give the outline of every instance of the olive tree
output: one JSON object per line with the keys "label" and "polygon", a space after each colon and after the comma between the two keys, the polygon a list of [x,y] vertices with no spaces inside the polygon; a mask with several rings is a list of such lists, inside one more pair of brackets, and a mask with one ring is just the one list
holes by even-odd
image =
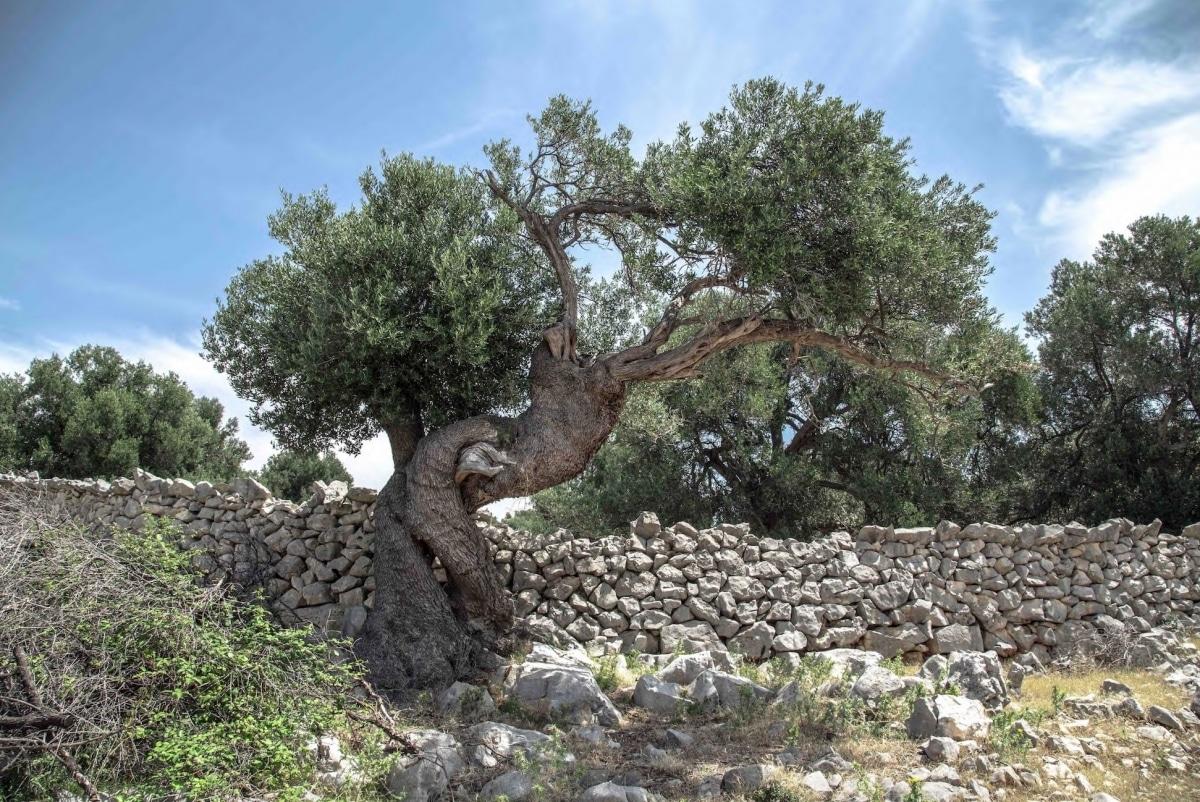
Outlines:
{"label": "olive tree", "polygon": [[1090,261],[1063,260],[1054,268],[1049,292],[1026,317],[1029,333],[1038,338],[1040,368],[1038,379],[1043,405],[1032,470],[1037,490],[1027,502],[1030,517],[1052,516],[1092,521],[1120,515],[1141,521],[1160,517],[1168,526],[1181,527],[1200,518],[1200,220],[1160,216],[1139,218],[1124,232],[1105,235]]}
{"label": "olive tree", "polygon": [[[286,200],[271,225],[284,253],[249,264],[236,276],[205,334],[206,351],[286,448],[354,447],[379,430],[391,441],[395,472],[380,494],[375,513],[375,602],[358,647],[380,686],[391,689],[443,683],[468,671],[505,641],[514,611],[471,514],[493,500],[530,495],[579,475],[616,426],[633,385],[692,379],[721,352],[757,343],[786,343],[799,354],[818,350],[895,379],[948,392],[968,391],[982,380],[931,335],[973,326],[989,312],[980,285],[989,270],[990,214],[960,183],[914,175],[906,143],[884,135],[881,114],[824,95],[819,87],[792,88],[762,79],[734,90],[727,106],[636,157],[626,128],[603,131],[590,104],[557,97],[532,122],[528,148],[503,140],[487,147],[488,169],[467,172],[408,157],[393,158],[363,177],[361,205],[339,213],[322,192]],[[616,284],[591,281],[582,261],[599,247],[621,255]],[[449,578],[444,591],[430,566],[436,555]],[[630,337],[628,326],[643,319],[652,321]]]}

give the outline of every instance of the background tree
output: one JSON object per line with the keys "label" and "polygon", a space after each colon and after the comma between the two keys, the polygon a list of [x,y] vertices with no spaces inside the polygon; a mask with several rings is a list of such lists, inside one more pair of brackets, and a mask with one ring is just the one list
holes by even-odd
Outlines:
{"label": "background tree", "polygon": [[303,502],[311,495],[310,486],[317,480],[328,482],[338,480],[351,484],[354,480],[341,461],[331,452],[304,452],[284,450],[273,453],[257,476],[277,497]]}
{"label": "background tree", "polygon": [[0,379],[0,456],[7,456],[10,469],[37,470],[45,475],[72,478],[127,476],[137,467],[168,476],[191,476],[209,479],[229,478],[240,473],[242,463],[251,456],[246,444],[237,437],[237,420],[223,421],[224,409],[216,399],[195,396],[174,373],[158,374],[145,362],[129,363],[114,348],[89,345],[74,350],[67,358],[34,359],[25,376]]}
{"label": "background tree", "polygon": [[1027,516],[1098,521],[1120,514],[1139,521],[1161,517],[1168,526],[1181,526],[1200,518],[1200,281],[1200,222],[1184,217],[1175,219],[1159,216],[1137,219],[1124,234],[1109,234],[1100,242],[1091,262],[1061,261],[1054,269],[1049,294],[1025,317],[1030,334],[1039,339],[1040,372],[1038,381],[1044,404],[1035,471],[1037,492],[1028,499]]}
{"label": "background tree", "polygon": [[[492,168],[477,176],[404,157],[384,162],[381,178],[363,176],[363,204],[338,215],[323,194],[286,200],[271,226],[285,253],[244,267],[205,332],[205,349],[286,447],[306,433],[314,444],[353,447],[379,428],[391,439],[396,472],[382,490],[376,507],[375,604],[359,647],[381,688],[437,684],[472,670],[512,626],[512,607],[470,514],[491,501],[535,493],[578,476],[614,429],[633,384],[695,378],[704,365],[730,348],[786,342],[799,354],[817,350],[935,391],[964,391],[977,380],[956,354],[929,347],[989,315],[979,284],[989,270],[990,215],[964,187],[944,178],[931,182],[911,173],[907,145],[882,134],[882,115],[825,96],[814,86],[799,92],[767,79],[734,91],[729,106],[637,159],[626,128],[603,133],[590,105],[556,97],[531,124],[535,141],[528,152],[503,141],[487,147]],[[641,336],[615,344],[578,339],[591,302],[577,257],[589,247],[614,248],[627,294],[604,293],[605,313],[632,323],[651,313],[654,322]],[[450,581],[445,593],[432,574],[430,555],[437,555]]]}
{"label": "background tree", "polygon": [[[532,509],[513,514],[508,523],[544,531],[558,527],[587,532],[623,529],[636,510],[654,509],[667,520],[752,522],[755,531],[800,538],[873,521],[912,526],[938,520],[1006,520],[1023,494],[1019,444],[1034,421],[1035,395],[1026,374],[1004,373],[980,396],[939,399],[816,350],[796,358],[785,345],[760,345],[721,354],[707,364],[702,381],[639,386],[613,435],[579,478],[534,495]],[[1013,333],[982,322],[980,333],[954,345],[972,351],[974,360],[995,359],[1014,364],[1032,359]]]}

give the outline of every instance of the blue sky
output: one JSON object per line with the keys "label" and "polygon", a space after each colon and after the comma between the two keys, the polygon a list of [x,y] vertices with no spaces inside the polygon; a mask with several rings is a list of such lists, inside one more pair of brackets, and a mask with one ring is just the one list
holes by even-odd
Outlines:
{"label": "blue sky", "polygon": [[[1200,204],[1200,4],[1183,0],[1129,0],[1091,3],[885,2],[612,2],[480,3],[142,2],[77,3],[6,0],[0,11],[0,371],[23,369],[31,357],[98,341],[181,374],[198,392],[218,396],[240,417],[259,464],[271,453],[270,436],[246,426],[246,407],[198,354],[198,328],[236,268],[275,249],[265,227],[281,188],[300,193],[325,184],[343,205],[355,201],[357,174],[381,152],[411,151],[458,163],[479,163],[485,141],[525,135],[524,118],[557,92],[593,99],[603,122],[628,124],[639,147],[720,106],[732,85],[762,75],[823,82],[830,92],[886,111],[889,132],[911,138],[920,171],[985,186],[980,198],[999,214],[994,227],[1000,242],[988,295],[1012,325],[1043,294],[1052,265],[1061,257],[1086,258],[1100,235],[1147,213],[1197,214]],[[349,464],[358,481],[379,487],[387,473],[387,447],[374,442]]]}

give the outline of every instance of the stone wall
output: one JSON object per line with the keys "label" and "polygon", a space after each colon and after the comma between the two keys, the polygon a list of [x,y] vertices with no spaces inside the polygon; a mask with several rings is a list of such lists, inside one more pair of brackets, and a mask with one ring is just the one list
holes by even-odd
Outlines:
{"label": "stone wall", "polygon": [[[943,653],[958,649],[993,649],[1003,657],[1030,651],[1044,659],[1126,627],[1142,632],[1173,617],[1200,623],[1200,523],[1175,536],[1161,531],[1159,522],[1138,525],[1118,518],[1090,528],[1079,524],[1008,526],[942,523],[932,528],[864,527],[855,535],[840,531],[810,543],[757,537],[744,523],[699,530],[685,522],[663,527],[652,513],[642,513],[626,535],[584,539],[563,531],[540,536],[479,520],[502,576],[513,592],[518,615],[534,630],[554,640],[568,634],[594,652],[633,651],[661,654],[720,642],[757,660],[779,654],[857,646],[889,655]],[[301,620],[353,637],[360,630],[373,601],[373,490],[320,483],[304,505],[277,499],[253,479],[218,485],[163,479],[141,472],[132,479],[83,481],[0,476],[0,486],[40,489],[89,524],[137,529],[153,516],[175,519],[184,531],[183,546],[196,552],[192,562],[212,581],[231,580],[247,588],[260,588],[284,620]]]}

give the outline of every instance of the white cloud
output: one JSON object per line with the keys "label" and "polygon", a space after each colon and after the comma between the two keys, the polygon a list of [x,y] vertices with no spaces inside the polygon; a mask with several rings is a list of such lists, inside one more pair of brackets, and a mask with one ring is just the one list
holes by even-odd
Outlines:
{"label": "white cloud", "polygon": [[16,311],[20,311],[21,307],[20,303],[17,300],[0,296],[0,310]]}
{"label": "white cloud", "polygon": [[1150,114],[1200,97],[1200,68],[1195,64],[1175,64],[1111,58],[1085,60],[1034,55],[1014,43],[1003,60],[1010,81],[1000,92],[1001,99],[1014,122],[1041,136],[1085,146],[1099,143],[1133,123],[1142,121]]}
{"label": "white cloud", "polygon": [[1156,4],[1156,0],[1093,0],[1091,11],[1082,20],[1081,27],[1099,39],[1111,39],[1122,31],[1129,23],[1149,10]]}
{"label": "white cloud", "polygon": [[1196,214],[1200,208],[1200,115],[1198,111],[1132,136],[1120,151],[1102,160],[1093,183],[1077,189],[1054,191],[1045,198],[1038,216],[1039,222],[1056,230],[1071,255],[1076,258],[1089,257],[1102,235],[1111,231],[1121,231],[1138,216],[1162,213],[1171,215]]}

